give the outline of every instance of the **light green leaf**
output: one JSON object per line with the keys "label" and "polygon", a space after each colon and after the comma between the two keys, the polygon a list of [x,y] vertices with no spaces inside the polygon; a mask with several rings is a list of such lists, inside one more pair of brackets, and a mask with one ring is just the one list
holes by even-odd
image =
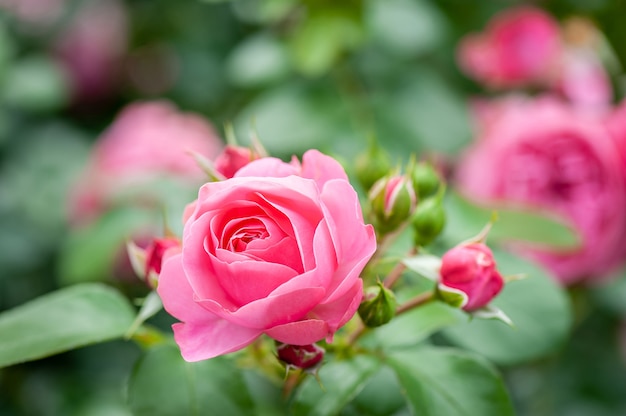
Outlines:
{"label": "light green leaf", "polygon": [[163,307],[161,299],[156,291],[157,290],[152,290],[142,301],[141,307],[134,321],[131,326],[128,330],[125,335],[126,339],[132,337],[136,330],[148,319],[153,316],[160,311]]}
{"label": "light green leaf", "polygon": [[529,242],[543,247],[547,246],[563,249],[574,249],[580,245],[580,237],[566,221],[536,211],[519,207],[497,206],[480,206],[473,203],[458,194],[450,192],[446,199],[446,211],[448,215],[448,220],[444,234],[446,239],[451,242],[458,242],[476,234],[491,218],[493,212],[497,210],[497,220],[494,224],[488,236],[490,241],[509,241],[513,240]]}
{"label": "light green leaf", "polygon": [[248,38],[236,47],[229,56],[227,63],[228,74],[231,81],[237,85],[254,87],[276,81],[286,75],[290,69],[289,58],[286,49],[274,36],[264,33],[260,33]]}
{"label": "light green leaf", "polygon": [[336,414],[351,400],[358,394],[379,367],[380,361],[375,357],[359,355],[347,360],[339,360],[334,357],[324,364],[319,371],[319,375],[323,389],[315,378],[309,377],[304,381],[296,393],[294,399],[292,413],[297,416],[302,415],[312,416],[316,415],[323,416]]}
{"label": "light green leaf", "polygon": [[151,416],[180,415],[205,415],[209,414],[234,416],[255,414],[254,405],[241,372],[229,358],[223,357],[192,363],[183,360],[176,345],[164,344],[149,350],[138,362],[129,382],[128,398],[130,408],[135,416],[147,415]]}
{"label": "light green leaf", "polygon": [[506,416],[514,414],[514,410],[502,379],[493,367],[484,359],[458,350],[437,348],[422,348],[408,351],[396,351],[389,356],[388,363],[396,374],[414,414],[422,416]]}
{"label": "light green leaf", "polygon": [[509,253],[494,250],[499,270],[505,275],[522,271],[529,276],[525,279],[508,283],[501,294],[496,297],[492,304],[503,310],[513,323],[514,327],[492,320],[475,319],[465,324],[446,329],[444,335],[458,345],[475,351],[486,356],[490,360],[502,365],[511,365],[538,358],[553,351],[564,343],[569,333],[572,322],[569,300],[564,290],[557,285],[542,269]]}
{"label": "light green leaf", "polygon": [[132,323],[134,316],[133,309],[125,298],[112,288],[98,284],[82,284],[56,291],[0,314],[0,367],[41,358],[91,344],[121,338]]}

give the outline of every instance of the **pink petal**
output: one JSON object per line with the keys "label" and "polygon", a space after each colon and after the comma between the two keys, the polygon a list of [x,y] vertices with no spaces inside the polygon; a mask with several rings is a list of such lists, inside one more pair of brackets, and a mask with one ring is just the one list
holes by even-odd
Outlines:
{"label": "pink petal", "polygon": [[185,322],[172,325],[175,339],[180,348],[184,359],[188,361],[198,361],[241,349],[250,343],[262,333],[258,330],[242,327],[223,320],[201,306],[193,300],[193,291],[187,280],[182,267],[182,255],[176,254],[167,259],[163,267],[159,280],[157,291],[163,302],[164,308],[174,317]]}
{"label": "pink petal", "polygon": [[321,303],[312,310],[309,316],[327,322],[330,332],[333,333],[339,328],[349,321],[353,317],[359,306],[363,296],[362,288],[363,284],[362,279],[357,279],[353,284],[351,288],[345,291],[343,295],[327,303]]}
{"label": "pink petal", "polygon": [[325,292],[323,288],[304,288],[283,295],[271,296],[249,303],[234,311],[227,310],[216,302],[210,299],[201,299],[197,300],[201,305],[217,315],[235,324],[251,328],[265,329],[302,319],[306,314],[322,300]]}
{"label": "pink petal", "polygon": [[267,157],[253,161],[239,169],[235,174],[234,177],[285,177],[298,174],[298,169],[292,165],[284,162],[277,158]]}
{"label": "pink petal", "polygon": [[313,149],[304,153],[302,160],[302,171],[300,175],[305,178],[313,179],[321,190],[327,181],[334,179],[341,179],[347,182],[348,178],[341,164],[331,157],[323,154],[317,150]]}
{"label": "pink petal", "polygon": [[328,326],[324,321],[318,320],[310,319],[308,320],[300,321],[277,326],[265,331],[267,335],[276,340],[287,344],[296,345],[306,345],[311,344],[324,338],[327,336],[329,331]]}
{"label": "pink petal", "polygon": [[185,360],[190,362],[208,359],[242,349],[254,341],[262,332],[256,329],[247,328],[235,325],[214,316],[214,319],[201,322],[185,323],[178,323],[173,325],[174,337],[181,350],[181,354]]}
{"label": "pink petal", "polygon": [[334,180],[326,183],[322,192],[321,197],[323,204],[323,208],[337,253],[338,269],[335,273],[333,284],[328,287],[330,297],[326,301],[331,301],[351,288],[353,279],[358,278],[360,273],[376,250],[376,240],[374,230],[371,225],[364,225],[360,206],[356,192],[348,182]]}

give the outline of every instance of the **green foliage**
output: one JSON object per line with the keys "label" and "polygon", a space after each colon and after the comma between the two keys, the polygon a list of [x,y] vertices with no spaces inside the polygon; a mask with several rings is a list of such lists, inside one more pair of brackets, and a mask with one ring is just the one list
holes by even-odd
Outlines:
{"label": "green foliage", "polygon": [[127,300],[111,288],[97,284],[85,284],[62,289],[38,298],[13,309],[0,314],[0,367],[37,359],[94,343],[102,342],[122,337],[133,321],[134,312]]}
{"label": "green foliage", "polygon": [[501,378],[491,364],[479,357],[457,350],[438,348],[424,348],[395,352],[390,355],[387,361],[396,374],[413,414],[428,416],[469,416],[482,415],[505,416],[514,414],[513,406]]}
{"label": "green foliage", "polygon": [[364,387],[370,378],[378,369],[380,365],[380,360],[370,356],[359,355],[350,359],[341,360],[334,357],[324,364],[319,371],[320,384],[314,377],[308,377],[302,384],[294,396],[292,407],[293,416],[305,415],[310,416],[320,416],[336,414],[348,404]]}
{"label": "green foliage", "polygon": [[246,415],[255,414],[255,404],[249,391],[243,374],[231,359],[222,357],[195,363],[188,363],[183,360],[177,346],[172,344],[165,344],[149,349],[137,363],[130,380],[128,397],[129,405],[134,415],[164,416],[169,415],[203,415],[209,408],[212,414],[221,415]]}

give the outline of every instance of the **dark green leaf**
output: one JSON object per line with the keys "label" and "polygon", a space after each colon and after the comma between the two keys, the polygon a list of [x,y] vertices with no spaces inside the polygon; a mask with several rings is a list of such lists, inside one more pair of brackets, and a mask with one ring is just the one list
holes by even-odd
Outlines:
{"label": "dark green leaf", "polygon": [[305,380],[296,393],[292,409],[294,415],[305,415],[309,416],[316,415],[324,416],[337,414],[344,406],[358,394],[379,367],[380,362],[374,357],[360,355],[347,360],[331,359],[320,368],[319,373],[323,389],[315,378],[309,377]]}
{"label": "dark green leaf", "polygon": [[508,283],[502,293],[492,302],[513,320],[513,328],[499,321],[475,319],[465,324],[446,329],[444,333],[450,340],[459,345],[477,351],[498,364],[515,364],[534,359],[551,352],[564,343],[569,333],[572,322],[569,300],[565,292],[540,268],[511,254],[494,250],[499,269],[505,275],[523,273],[527,275],[525,279]]}
{"label": "dark green leaf", "polygon": [[135,416],[148,415],[152,416],[179,415],[227,415],[231,416],[255,414],[254,405],[241,372],[229,358],[221,357],[194,363],[189,363],[183,360],[177,347],[171,344],[163,344],[148,351],[138,362],[129,382],[129,405]]}
{"label": "dark green leaf", "polygon": [[514,411],[503,382],[496,370],[486,361],[471,354],[452,349],[432,348],[423,348],[396,352],[389,355],[388,363],[396,374],[414,414],[422,416],[502,416],[513,415]]}
{"label": "dark green leaf", "polygon": [[86,345],[110,340],[122,337],[133,321],[134,312],[128,301],[112,288],[97,284],[85,284],[62,289],[31,301],[13,309],[0,314],[0,367],[44,357]]}

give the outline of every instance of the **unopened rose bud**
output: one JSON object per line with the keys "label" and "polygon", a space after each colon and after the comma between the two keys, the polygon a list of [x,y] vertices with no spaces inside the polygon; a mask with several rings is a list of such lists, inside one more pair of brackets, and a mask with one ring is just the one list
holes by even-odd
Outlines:
{"label": "unopened rose bud", "polygon": [[386,324],[395,316],[397,304],[394,294],[380,282],[375,286],[369,287],[364,294],[364,298],[359,307],[358,312],[364,324],[369,327],[377,327]]}
{"label": "unopened rose bud", "polygon": [[442,258],[438,288],[440,298],[448,303],[469,312],[485,307],[503,289],[504,281],[497,269],[492,251],[484,243],[470,243],[459,245],[446,252]]}
{"label": "unopened rose bud", "polygon": [[414,190],[419,200],[427,198],[437,193],[441,184],[441,178],[435,169],[429,163],[418,163],[412,168],[410,173]]}
{"label": "unopened rose bud", "polygon": [[277,344],[277,355],[280,360],[288,366],[306,370],[316,370],[321,363],[324,357],[325,350],[317,345],[316,344],[302,345],[283,344]]}
{"label": "unopened rose bud", "polygon": [[385,177],[376,182],[370,191],[369,197],[372,205],[372,210],[375,217],[376,227],[377,231],[384,233],[392,231],[397,228],[411,216],[416,204],[416,197],[411,182],[406,176],[394,175],[395,176]]}
{"label": "unopened rose bud", "polygon": [[237,171],[252,161],[257,159],[260,157],[251,148],[239,146],[227,145],[219,156],[215,160],[214,165],[216,170],[227,179],[233,177]]}
{"label": "unopened rose bud", "polygon": [[387,175],[391,168],[391,162],[390,158],[386,152],[376,145],[371,145],[366,152],[357,156],[355,164],[356,176],[358,180],[365,189],[368,190],[380,179]]}
{"label": "unopened rose bud", "polygon": [[442,200],[437,195],[420,201],[416,209],[411,221],[415,234],[415,243],[419,246],[425,246],[434,240],[444,229],[446,220],[446,216]]}
{"label": "unopened rose bud", "polygon": [[181,244],[177,238],[170,237],[153,239],[145,249],[143,249],[130,242],[127,247],[128,254],[136,274],[141,278],[152,288],[156,288],[159,274],[161,273],[162,265],[167,253],[171,249],[180,248]]}

